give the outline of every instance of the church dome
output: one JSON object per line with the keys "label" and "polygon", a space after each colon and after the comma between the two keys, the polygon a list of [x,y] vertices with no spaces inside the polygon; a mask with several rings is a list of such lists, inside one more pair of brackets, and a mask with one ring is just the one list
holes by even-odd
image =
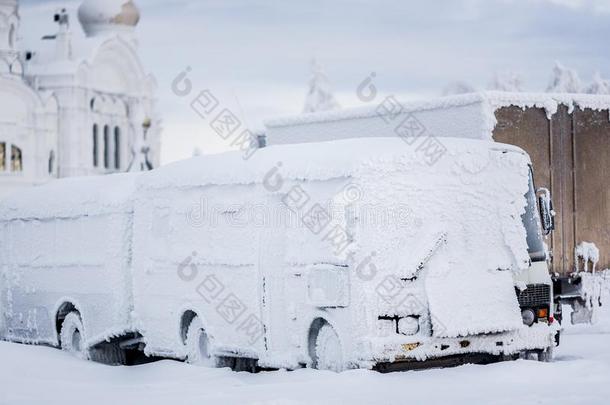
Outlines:
{"label": "church dome", "polygon": [[140,19],[140,12],[138,8],[132,0],[86,0],[79,6],[78,13],[79,20],[87,36],[94,36],[99,33],[133,29],[138,23]]}

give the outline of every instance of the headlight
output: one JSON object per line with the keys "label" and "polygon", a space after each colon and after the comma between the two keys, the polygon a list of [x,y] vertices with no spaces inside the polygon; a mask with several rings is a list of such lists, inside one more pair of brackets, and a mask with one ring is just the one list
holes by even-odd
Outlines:
{"label": "headlight", "polygon": [[398,321],[398,329],[399,333],[410,336],[419,333],[419,321],[417,317],[409,316],[408,317],[400,318]]}
{"label": "headlight", "polygon": [[533,310],[529,309],[526,309],[522,311],[522,315],[523,323],[528,326],[532,326],[535,320],[536,316],[536,315]]}

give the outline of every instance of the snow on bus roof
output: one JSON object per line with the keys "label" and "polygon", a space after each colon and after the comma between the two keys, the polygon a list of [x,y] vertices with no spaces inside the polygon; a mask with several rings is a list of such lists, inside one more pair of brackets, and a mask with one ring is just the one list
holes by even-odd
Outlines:
{"label": "snow on bus roof", "polygon": [[[249,160],[244,160],[242,152],[230,152],[214,155],[205,155],[173,163],[146,173],[129,173],[61,179],[39,186],[25,189],[3,200],[0,204],[0,220],[25,219],[40,219],[56,217],[72,217],[80,215],[96,215],[130,210],[138,189],[157,189],[169,187],[190,187],[210,185],[250,184],[261,181],[276,166],[284,179],[311,180],[322,180],[352,176],[355,170],[367,163],[400,159],[419,159],[422,165],[426,164],[417,149],[397,138],[364,138],[315,143],[279,145],[257,150]],[[490,141],[443,138],[442,143],[449,155],[457,153],[486,153],[490,150],[512,150],[524,154],[519,148]]]}
{"label": "snow on bus roof", "polygon": [[[401,103],[403,111],[412,113],[436,110],[448,110],[470,105],[483,104],[491,107],[491,111],[504,107],[515,106],[522,108],[535,107],[546,109],[549,119],[557,110],[558,105],[567,105],[571,111],[575,106],[597,110],[610,110],[610,95],[555,93],[533,93],[513,92],[487,91],[481,92],[411,101]],[[264,124],[269,128],[291,126],[375,117],[385,114],[378,108],[381,103],[376,103],[370,106],[291,116],[270,120]]]}
{"label": "snow on bus roof", "polygon": [[124,173],[100,176],[78,177],[55,180],[44,185],[24,189],[4,199],[0,204],[0,219],[4,220],[19,219],[40,219],[56,217],[71,217],[84,214],[91,215],[123,211],[129,209],[130,197],[135,189],[135,181],[138,175],[133,173]]}
{"label": "snow on bus roof", "polygon": [[[143,175],[138,182],[140,187],[159,188],[171,186],[186,187],[209,185],[248,184],[262,181],[275,166],[285,179],[310,180],[323,180],[351,176],[361,165],[371,162],[401,158],[420,160],[422,165],[426,164],[417,148],[409,145],[399,138],[361,138],[313,143],[291,144],[272,146],[258,150],[249,160],[244,160],[242,152],[232,152],[215,155],[200,156],[170,164]],[[520,148],[491,141],[454,138],[443,138],[441,142],[451,156],[452,153],[475,152],[487,153],[491,149],[510,150],[525,154]]]}

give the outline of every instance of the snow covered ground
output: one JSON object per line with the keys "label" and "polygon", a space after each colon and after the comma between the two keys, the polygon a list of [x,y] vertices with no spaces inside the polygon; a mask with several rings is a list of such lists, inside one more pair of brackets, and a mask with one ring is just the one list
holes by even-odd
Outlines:
{"label": "snow covered ground", "polygon": [[189,404],[326,404],[330,403],[375,404],[427,403],[434,404],[460,403],[529,404],[605,404],[610,395],[610,306],[606,305],[596,326],[568,327],[553,364],[522,360],[484,366],[469,365],[456,368],[386,374],[360,370],[354,370],[337,374],[306,369],[293,372],[278,371],[255,374],[233,372],[227,369],[204,369],[169,360],[133,367],[111,367],[75,359],[55,349],[0,342],[0,404],[55,403],[59,404],[84,403],[106,404],[129,403],[164,404],[170,403]]}

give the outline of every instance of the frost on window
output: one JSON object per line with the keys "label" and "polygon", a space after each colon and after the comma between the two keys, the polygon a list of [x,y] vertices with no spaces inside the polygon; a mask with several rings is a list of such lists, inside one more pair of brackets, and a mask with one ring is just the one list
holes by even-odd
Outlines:
{"label": "frost on window", "polygon": [[6,169],[6,156],[5,158],[6,150],[6,143],[2,142],[0,144],[0,171],[5,171]]}

